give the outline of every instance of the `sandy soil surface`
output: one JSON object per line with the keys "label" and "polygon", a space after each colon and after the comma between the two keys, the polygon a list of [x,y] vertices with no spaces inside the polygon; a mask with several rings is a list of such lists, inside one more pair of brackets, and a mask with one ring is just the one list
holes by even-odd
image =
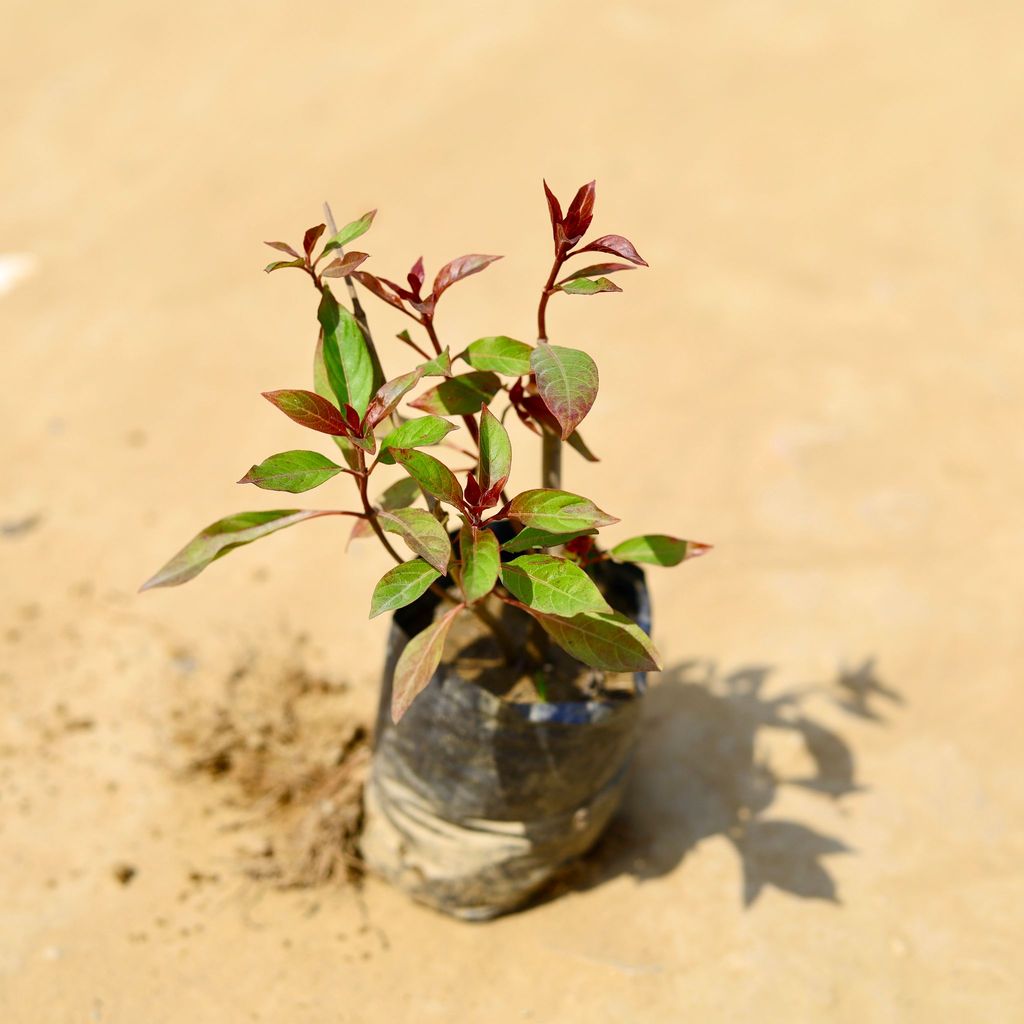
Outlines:
{"label": "sandy soil surface", "polygon": [[[520,4],[51,4],[8,0],[0,14],[0,379],[3,384],[0,511],[0,1017],[6,1024],[453,1021],[1019,1021],[1024,1018],[1021,555],[1024,183],[1022,11],[1016,4],[879,2]],[[395,277],[422,251],[430,267],[469,250],[509,256],[448,300],[439,327],[454,346],[491,332],[529,338],[549,245],[540,176],[564,192],[596,176],[599,230],[629,233],[654,269],[627,276],[625,295],[557,303],[552,336],[596,355],[605,383],[586,435],[604,461],[592,467],[569,455],[567,482],[625,520],[616,535],[661,528],[717,544],[713,557],[654,577],[655,635],[670,667],[649,700],[645,740],[628,802],[606,845],[560,898],[491,925],[463,925],[417,907],[381,883],[283,890],[243,865],[266,855],[270,825],[226,778],[188,772],[188,742],[245,679],[260,679],[250,717],[285,715],[292,699],[311,723],[370,718],[386,624],[364,621],[371,583],[387,565],[368,544],[343,557],[344,527],[320,520],[233,555],[186,589],[136,596],[136,586],[195,530],[226,512],[280,503],[233,483],[254,461],[307,439],[257,396],[261,389],[307,385],[311,296],[298,277],[263,278],[264,238],[297,236],[329,198],[342,218],[382,209],[367,245],[377,268]],[[516,481],[533,481],[534,445],[521,443]],[[381,338],[400,325],[373,305]]]}

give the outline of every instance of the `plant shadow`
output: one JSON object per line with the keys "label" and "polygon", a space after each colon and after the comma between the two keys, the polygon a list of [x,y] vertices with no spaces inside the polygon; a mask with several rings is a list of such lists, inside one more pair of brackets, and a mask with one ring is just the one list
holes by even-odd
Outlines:
{"label": "plant shadow", "polygon": [[625,873],[642,881],[667,875],[704,839],[723,835],[736,851],[742,869],[741,898],[748,908],[769,885],[800,898],[840,902],[835,881],[824,862],[828,856],[854,852],[839,837],[827,835],[798,821],[776,817],[771,810],[785,787],[797,787],[836,802],[864,790],[858,779],[853,749],[835,728],[836,710],[882,725],[886,707],[904,703],[900,694],[880,680],[872,657],[853,670],[840,670],[833,682],[774,692],[767,684],[773,668],[756,664],[723,674],[714,663],[686,662],[666,671],[646,697],[645,722],[629,788],[622,807],[598,845],[562,881],[560,889],[587,890]]}

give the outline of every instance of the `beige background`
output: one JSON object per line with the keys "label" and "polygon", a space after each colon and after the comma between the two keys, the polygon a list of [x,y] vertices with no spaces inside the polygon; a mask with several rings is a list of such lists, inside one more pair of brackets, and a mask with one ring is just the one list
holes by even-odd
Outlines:
{"label": "beige background", "polygon": [[[1021,736],[1021,458],[1024,14],[1016,3],[860,2],[293,4],[6,3],[0,10],[0,380],[3,384],[0,507],[0,1016],[5,1022],[720,1021],[1018,1021],[1024,1018]],[[625,520],[613,536],[659,528],[716,544],[712,558],[653,577],[657,639],[672,669],[650,703],[649,727],[629,805],[588,885],[522,915],[469,927],[412,906],[386,886],[279,893],[236,876],[219,791],[183,782],[170,771],[170,713],[183,693],[214,694],[239,657],[288,660],[352,684],[353,708],[370,713],[386,623],[363,621],[370,585],[387,564],[367,545],[343,557],[343,530],[325,519],[234,555],[187,588],[135,597],[135,586],[195,530],[223,513],[281,502],[232,483],[255,460],[308,440],[257,397],[260,390],[307,384],[312,298],[299,276],[262,277],[263,237],[298,238],[328,197],[342,219],[381,208],[367,245],[378,271],[397,277],[422,251],[430,269],[465,251],[504,252],[508,258],[446,299],[439,328],[454,348],[488,332],[529,338],[549,247],[540,176],[565,195],[590,176],[599,180],[596,230],[628,233],[653,268],[622,277],[626,294],[554,303],[551,336],[597,357],[604,388],[585,433],[604,461],[592,468],[569,455],[567,482]],[[522,440],[517,481],[533,481],[534,445]],[[400,324],[375,303],[372,322],[385,340]],[[110,876],[122,860],[139,869],[128,887]]]}

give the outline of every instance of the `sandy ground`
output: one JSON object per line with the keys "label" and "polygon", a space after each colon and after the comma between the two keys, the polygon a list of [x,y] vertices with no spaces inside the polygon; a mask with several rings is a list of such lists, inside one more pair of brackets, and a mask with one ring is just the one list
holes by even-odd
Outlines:
{"label": "sandy ground", "polygon": [[[0,458],[0,1018],[6,1023],[532,1021],[1019,1021],[1024,1018],[1024,788],[1021,781],[1022,424],[1024,11],[998,2],[507,4],[51,4],[7,0],[0,12],[0,378],[3,388]],[[135,596],[137,584],[200,526],[230,511],[281,503],[232,483],[253,461],[307,440],[257,396],[261,389],[307,385],[311,296],[298,277],[263,278],[264,237],[297,237],[328,197],[342,218],[382,209],[367,245],[378,269],[395,277],[422,251],[430,267],[465,251],[504,252],[508,259],[448,298],[439,327],[453,346],[492,332],[528,337],[549,247],[540,176],[565,193],[593,175],[599,182],[597,229],[629,233],[654,269],[625,278],[626,295],[562,301],[552,308],[553,337],[594,353],[605,385],[586,434],[604,461],[591,468],[570,455],[567,482],[625,520],[617,535],[660,528],[717,544],[713,557],[653,578],[657,639],[670,667],[649,702],[647,732],[629,801],[605,848],[563,897],[487,926],[463,925],[414,906],[382,884],[282,892],[239,871],[239,808],[225,782],[182,775],[181,718],[213,706],[239,671],[312,674],[357,717],[371,714],[386,624],[364,622],[370,585],[386,564],[368,544],[345,556],[337,522],[318,521],[231,556],[186,589]],[[516,481],[532,485],[535,450],[522,442]],[[382,339],[400,324],[375,304],[371,312]]]}

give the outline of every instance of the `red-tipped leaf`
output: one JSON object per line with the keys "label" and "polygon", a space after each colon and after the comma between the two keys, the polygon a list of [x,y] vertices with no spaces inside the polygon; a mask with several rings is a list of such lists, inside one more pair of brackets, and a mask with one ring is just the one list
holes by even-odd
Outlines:
{"label": "red-tipped leaf", "polygon": [[262,393],[264,397],[294,421],[305,427],[327,434],[339,436],[349,436],[350,430],[338,409],[326,399],[312,392],[299,389],[285,389]]}
{"label": "red-tipped leaf", "polygon": [[617,561],[672,567],[686,560],[700,556],[711,550],[712,545],[690,541],[666,535],[653,534],[634,537],[620,543],[609,551],[610,557]]}
{"label": "red-tipped leaf", "polygon": [[592,407],[598,392],[599,380],[597,367],[592,358],[584,352],[560,346],[540,344],[531,353],[531,364],[536,376],[538,391],[545,404],[560,425],[563,441],[570,436]]}
{"label": "red-tipped leaf", "polygon": [[602,252],[621,257],[636,265],[648,267],[647,262],[641,257],[631,242],[621,235],[612,234],[599,237],[577,251],[584,252],[590,251]]}
{"label": "red-tipped leaf", "polygon": [[596,182],[592,181],[580,187],[566,212],[563,222],[566,239],[569,245],[573,245],[581,239],[589,227],[593,217],[593,210],[596,193]]}
{"label": "red-tipped leaf", "polygon": [[306,256],[310,256],[317,241],[326,228],[326,224],[320,224],[310,228],[304,233],[303,246]]}
{"label": "red-tipped leaf", "polygon": [[214,522],[195,537],[142,586],[141,590],[178,585],[192,579],[214,561],[236,548],[307,519],[330,515],[356,515],[347,512],[306,510],[276,510],[237,513]]}
{"label": "red-tipped leaf", "polygon": [[471,275],[478,273],[494,262],[503,257],[496,255],[469,254],[451,261],[438,272],[434,282],[432,294],[435,301],[453,284]]}
{"label": "red-tipped leaf", "polygon": [[440,662],[446,638],[457,615],[466,606],[461,603],[455,606],[440,619],[409,641],[398,660],[394,675],[391,708],[392,719],[397,725],[414,700],[430,682]]}
{"label": "red-tipped leaf", "polygon": [[350,275],[369,258],[368,254],[352,251],[334,260],[325,267],[321,273],[323,277],[342,278]]}
{"label": "red-tipped leaf", "polygon": [[380,525],[387,531],[400,536],[413,552],[421,557],[441,573],[446,573],[451,556],[451,547],[447,532],[432,514],[422,509],[401,508],[390,511],[381,511],[378,515]]}
{"label": "red-tipped leaf", "polygon": [[462,488],[454,474],[447,466],[429,454],[414,449],[392,447],[390,451],[392,456],[429,494],[460,509],[464,507]]}

